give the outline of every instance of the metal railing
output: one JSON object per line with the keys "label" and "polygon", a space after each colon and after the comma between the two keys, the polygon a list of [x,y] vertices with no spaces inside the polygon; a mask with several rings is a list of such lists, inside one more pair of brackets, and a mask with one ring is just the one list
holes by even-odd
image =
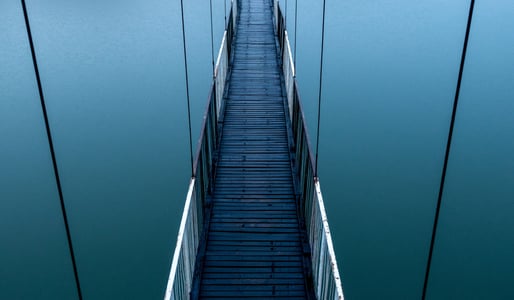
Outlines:
{"label": "metal railing", "polygon": [[343,291],[330,231],[319,182],[314,173],[314,162],[298,88],[293,60],[285,22],[278,0],[274,0],[273,4],[275,20],[275,26],[282,58],[282,64],[293,137],[295,145],[295,168],[298,173],[298,188],[300,192],[300,209],[304,217],[310,246],[313,278],[315,292],[317,299],[344,299]]}
{"label": "metal railing", "polygon": [[231,10],[223,37],[215,68],[213,81],[210,90],[202,125],[193,167],[193,175],[190,182],[180,226],[164,299],[168,300],[175,299],[189,299],[192,286],[196,259],[203,231],[208,197],[211,193],[211,186],[214,176],[214,158],[217,148],[219,135],[218,122],[223,106],[226,79],[228,74],[231,52],[231,45],[235,30],[237,11],[237,0],[232,2]]}
{"label": "metal railing", "polygon": [[218,54],[217,60],[214,72],[214,79],[213,83],[215,87],[216,99],[219,99],[221,101],[216,101],[217,113],[217,117],[219,118],[221,114],[222,107],[223,97],[225,90],[225,85],[228,73],[229,66],[231,55],[231,47],[233,38],[236,31],[236,20],[238,12],[238,8],[237,1],[232,0],[231,10],[229,16],[223,36],[220,48]]}

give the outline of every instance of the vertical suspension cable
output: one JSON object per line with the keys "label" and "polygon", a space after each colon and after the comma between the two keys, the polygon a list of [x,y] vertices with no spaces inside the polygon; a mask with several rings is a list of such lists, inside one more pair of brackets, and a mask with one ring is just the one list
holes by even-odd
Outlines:
{"label": "vertical suspension cable", "polygon": [[210,0],[210,24],[211,42],[211,49],[212,67],[212,72],[214,78],[215,67],[214,56],[214,50],[213,31],[213,11],[212,0]]}
{"label": "vertical suspension cable", "polygon": [[21,0],[25,22],[27,35],[29,42],[33,64],[40,100],[48,141],[52,162],[60,203],[67,239],[69,251],[71,259],[75,282],[79,299],[82,300],[82,295],[78,272],[77,265],[73,248],[71,233],[67,215],[59,173],[57,164],[55,151],[54,149],[52,135],[44,96],[42,86],[37,60],[31,30],[26,4],[25,0]]}
{"label": "vertical suspension cable", "polygon": [[189,88],[188,73],[187,53],[186,46],[185,28],[184,15],[184,11],[183,0],[180,1],[181,7],[181,15],[182,27],[183,49],[184,62],[185,72],[186,96],[187,100],[188,120],[189,136],[190,160],[191,166],[191,176],[194,177],[195,175],[193,158],[192,139],[191,121],[190,102]]}
{"label": "vertical suspension cable", "polygon": [[427,291],[435,242],[437,231],[441,205],[444,188],[446,174],[450,152],[453,133],[457,109],[465,61],[472,20],[475,0],[471,0],[470,3],[465,36],[462,51],[460,64],[457,84],[455,94],[447,142],[442,172],[441,177],[440,186],[434,219],[431,239],[425,274],[422,296],[422,300],[425,300]]}
{"label": "vertical suspension cable", "polygon": [[297,38],[297,16],[298,0],[295,0],[295,22],[294,29],[295,27],[294,40],[294,48],[293,63],[295,67],[295,78],[296,76],[297,71],[296,58]]}
{"label": "vertical suspension cable", "polygon": [[320,61],[319,83],[318,104],[317,127],[316,140],[315,163],[315,172],[314,176],[318,178],[318,161],[319,143],[320,121],[321,104],[322,90],[323,61],[324,53],[324,47],[325,25],[325,12],[326,2],[327,1],[323,0],[322,24],[321,48]]}
{"label": "vertical suspension cable", "polygon": [[227,14],[226,1],[228,0],[223,0],[224,2],[224,22],[225,20],[224,28],[228,27],[227,26]]}
{"label": "vertical suspension cable", "polygon": [[288,6],[288,0],[285,0],[285,8],[284,21],[285,25],[284,23],[284,28],[287,28],[287,22]]}

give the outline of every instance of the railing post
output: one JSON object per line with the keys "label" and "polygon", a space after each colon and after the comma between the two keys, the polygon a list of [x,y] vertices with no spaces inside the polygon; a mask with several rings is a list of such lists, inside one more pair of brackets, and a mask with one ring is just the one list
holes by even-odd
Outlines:
{"label": "railing post", "polygon": [[279,2],[278,0],[274,0],[273,3],[273,9],[275,25],[275,32],[279,33],[278,32],[278,2]]}
{"label": "railing post", "polygon": [[232,12],[232,32],[236,33],[237,24],[236,24],[238,12],[238,6],[239,0],[231,0]]}

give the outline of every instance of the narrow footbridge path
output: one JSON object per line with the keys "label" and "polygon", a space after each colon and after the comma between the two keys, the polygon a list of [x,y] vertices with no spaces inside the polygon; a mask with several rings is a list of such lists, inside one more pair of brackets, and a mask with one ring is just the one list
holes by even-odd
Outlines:
{"label": "narrow footbridge path", "polygon": [[285,20],[278,0],[232,0],[216,64],[196,154],[192,160],[192,175],[187,195],[165,294],[165,300],[178,299],[323,299],[344,300],[342,287],[318,178],[305,122]]}
{"label": "narrow footbridge path", "polygon": [[210,222],[203,268],[201,273],[200,298],[218,297],[269,298],[306,299],[312,293],[305,274],[311,260],[304,257],[305,231],[300,225],[294,186],[288,134],[286,120],[287,110],[278,46],[274,30],[272,4],[269,0],[241,1],[236,37],[233,42],[233,59],[230,79],[228,85],[228,97],[225,101],[224,118],[215,179]]}

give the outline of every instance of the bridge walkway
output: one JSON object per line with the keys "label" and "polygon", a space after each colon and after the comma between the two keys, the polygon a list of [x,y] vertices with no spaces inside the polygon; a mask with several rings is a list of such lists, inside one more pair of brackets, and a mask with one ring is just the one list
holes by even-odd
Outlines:
{"label": "bridge walkway", "polygon": [[281,71],[273,22],[272,4],[270,0],[242,0],[240,4],[236,35],[233,44],[233,61],[223,119],[223,125],[215,177],[210,221],[199,287],[199,298],[204,299],[216,298],[305,299],[314,298],[306,273],[311,260],[304,256],[305,242],[305,228],[300,227],[294,188],[290,149],[287,127],[287,110]]}

